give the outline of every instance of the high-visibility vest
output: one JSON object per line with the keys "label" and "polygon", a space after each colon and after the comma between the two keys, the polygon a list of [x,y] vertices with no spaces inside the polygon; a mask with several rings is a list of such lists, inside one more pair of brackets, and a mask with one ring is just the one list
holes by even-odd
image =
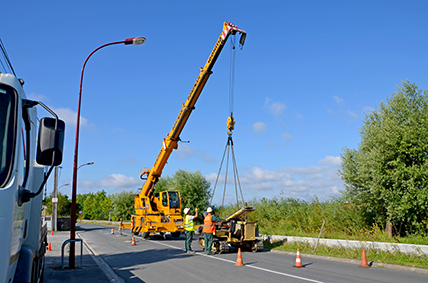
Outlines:
{"label": "high-visibility vest", "polygon": [[214,233],[215,231],[215,224],[216,223],[212,222],[212,215],[209,214],[205,217],[204,222],[203,229],[203,233]]}
{"label": "high-visibility vest", "polygon": [[190,231],[195,231],[195,228],[193,223],[193,219],[194,218],[190,219],[190,215],[186,215],[185,218],[185,223],[184,221],[185,229],[185,230]]}

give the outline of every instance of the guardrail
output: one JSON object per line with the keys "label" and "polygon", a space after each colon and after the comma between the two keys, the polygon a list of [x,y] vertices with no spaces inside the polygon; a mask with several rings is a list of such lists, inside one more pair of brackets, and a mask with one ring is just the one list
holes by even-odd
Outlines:
{"label": "guardrail", "polygon": [[[115,225],[120,225],[120,221],[116,221],[100,220],[88,220],[84,219],[82,220],[78,220],[79,223],[96,223],[100,224]],[[132,222],[121,222],[124,224],[129,224]]]}
{"label": "guardrail", "polygon": [[[407,244],[395,243],[379,242],[363,241],[349,240],[329,239],[325,239],[321,238],[319,241],[319,245],[323,245],[331,247],[348,248],[357,249],[364,248],[367,250],[374,249],[393,253],[398,252],[409,254],[414,254],[420,256],[424,255],[427,256],[428,254],[428,246],[426,245]],[[286,242],[291,244],[298,243],[303,243],[308,244],[314,247],[317,243],[317,238],[301,237],[288,236],[270,235],[261,235],[264,242],[265,241],[270,241],[271,243],[280,242]]]}

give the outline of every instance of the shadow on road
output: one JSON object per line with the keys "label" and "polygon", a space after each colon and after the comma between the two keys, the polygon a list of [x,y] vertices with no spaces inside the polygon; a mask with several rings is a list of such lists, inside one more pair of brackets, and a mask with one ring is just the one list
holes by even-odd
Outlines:
{"label": "shadow on road", "polygon": [[76,230],[89,232],[90,231],[101,230],[114,228],[116,227],[105,227],[107,226],[101,227],[93,227],[87,228],[89,227],[84,227],[81,225],[77,224],[76,226]]}
{"label": "shadow on road", "polygon": [[142,251],[129,252],[118,254],[106,255],[102,255],[102,259],[109,265],[115,267],[111,269],[113,269],[116,274],[122,278],[127,282],[145,282],[140,279],[136,277],[136,272],[143,270],[147,268],[147,267],[143,265],[149,265],[176,259],[183,259],[187,257],[191,257],[192,255],[185,254],[182,250],[171,249],[167,248],[161,249],[150,249]]}

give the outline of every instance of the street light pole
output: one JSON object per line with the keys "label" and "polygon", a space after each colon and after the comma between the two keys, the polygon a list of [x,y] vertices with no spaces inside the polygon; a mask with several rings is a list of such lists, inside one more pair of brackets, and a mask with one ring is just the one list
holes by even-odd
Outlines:
{"label": "street light pole", "polygon": [[70,184],[68,183],[64,184],[57,188],[58,184],[58,180],[57,182],[58,176],[58,172],[57,170],[58,166],[56,166],[55,169],[55,179],[53,196],[52,200],[52,208],[53,206],[52,213],[52,231],[57,231],[57,225],[58,201],[58,193],[60,188],[64,186],[68,186]]}
{"label": "street light pole", "polygon": [[75,243],[76,215],[76,202],[77,180],[77,174],[78,148],[79,134],[80,118],[81,98],[84,69],[90,57],[98,50],[107,46],[124,43],[122,44],[129,45],[131,44],[136,45],[141,45],[145,43],[146,39],[143,37],[134,37],[132,38],[128,38],[122,41],[108,43],[100,46],[90,53],[86,59],[82,67],[81,71],[79,91],[78,102],[77,116],[76,129],[75,146],[74,157],[73,174],[72,187],[72,200],[71,219],[70,240],[72,240],[70,243],[69,268],[71,269],[75,268]]}
{"label": "street light pole", "polygon": [[57,231],[57,204],[58,198],[57,194],[58,186],[58,166],[55,166],[54,185],[53,195],[52,200],[52,223],[52,231]]}

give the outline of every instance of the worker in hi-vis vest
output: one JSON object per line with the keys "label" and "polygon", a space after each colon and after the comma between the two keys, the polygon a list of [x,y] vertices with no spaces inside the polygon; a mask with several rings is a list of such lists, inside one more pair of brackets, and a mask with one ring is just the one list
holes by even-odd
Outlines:
{"label": "worker in hi-vis vest", "polygon": [[222,222],[226,221],[222,219],[214,215],[213,216],[213,211],[211,207],[208,207],[206,216],[204,219],[203,231],[204,235],[204,252],[209,255],[213,254],[211,250],[213,242],[213,234],[215,231],[215,222]]}
{"label": "worker in hi-vis vest", "polygon": [[198,208],[195,209],[195,215],[193,216],[190,215],[190,208],[186,208],[184,209],[185,219],[184,223],[185,227],[185,238],[186,236],[185,243],[185,248],[187,253],[195,254],[193,253],[196,253],[192,250],[191,245],[193,239],[193,235],[195,230],[194,224],[192,220],[198,217]]}

